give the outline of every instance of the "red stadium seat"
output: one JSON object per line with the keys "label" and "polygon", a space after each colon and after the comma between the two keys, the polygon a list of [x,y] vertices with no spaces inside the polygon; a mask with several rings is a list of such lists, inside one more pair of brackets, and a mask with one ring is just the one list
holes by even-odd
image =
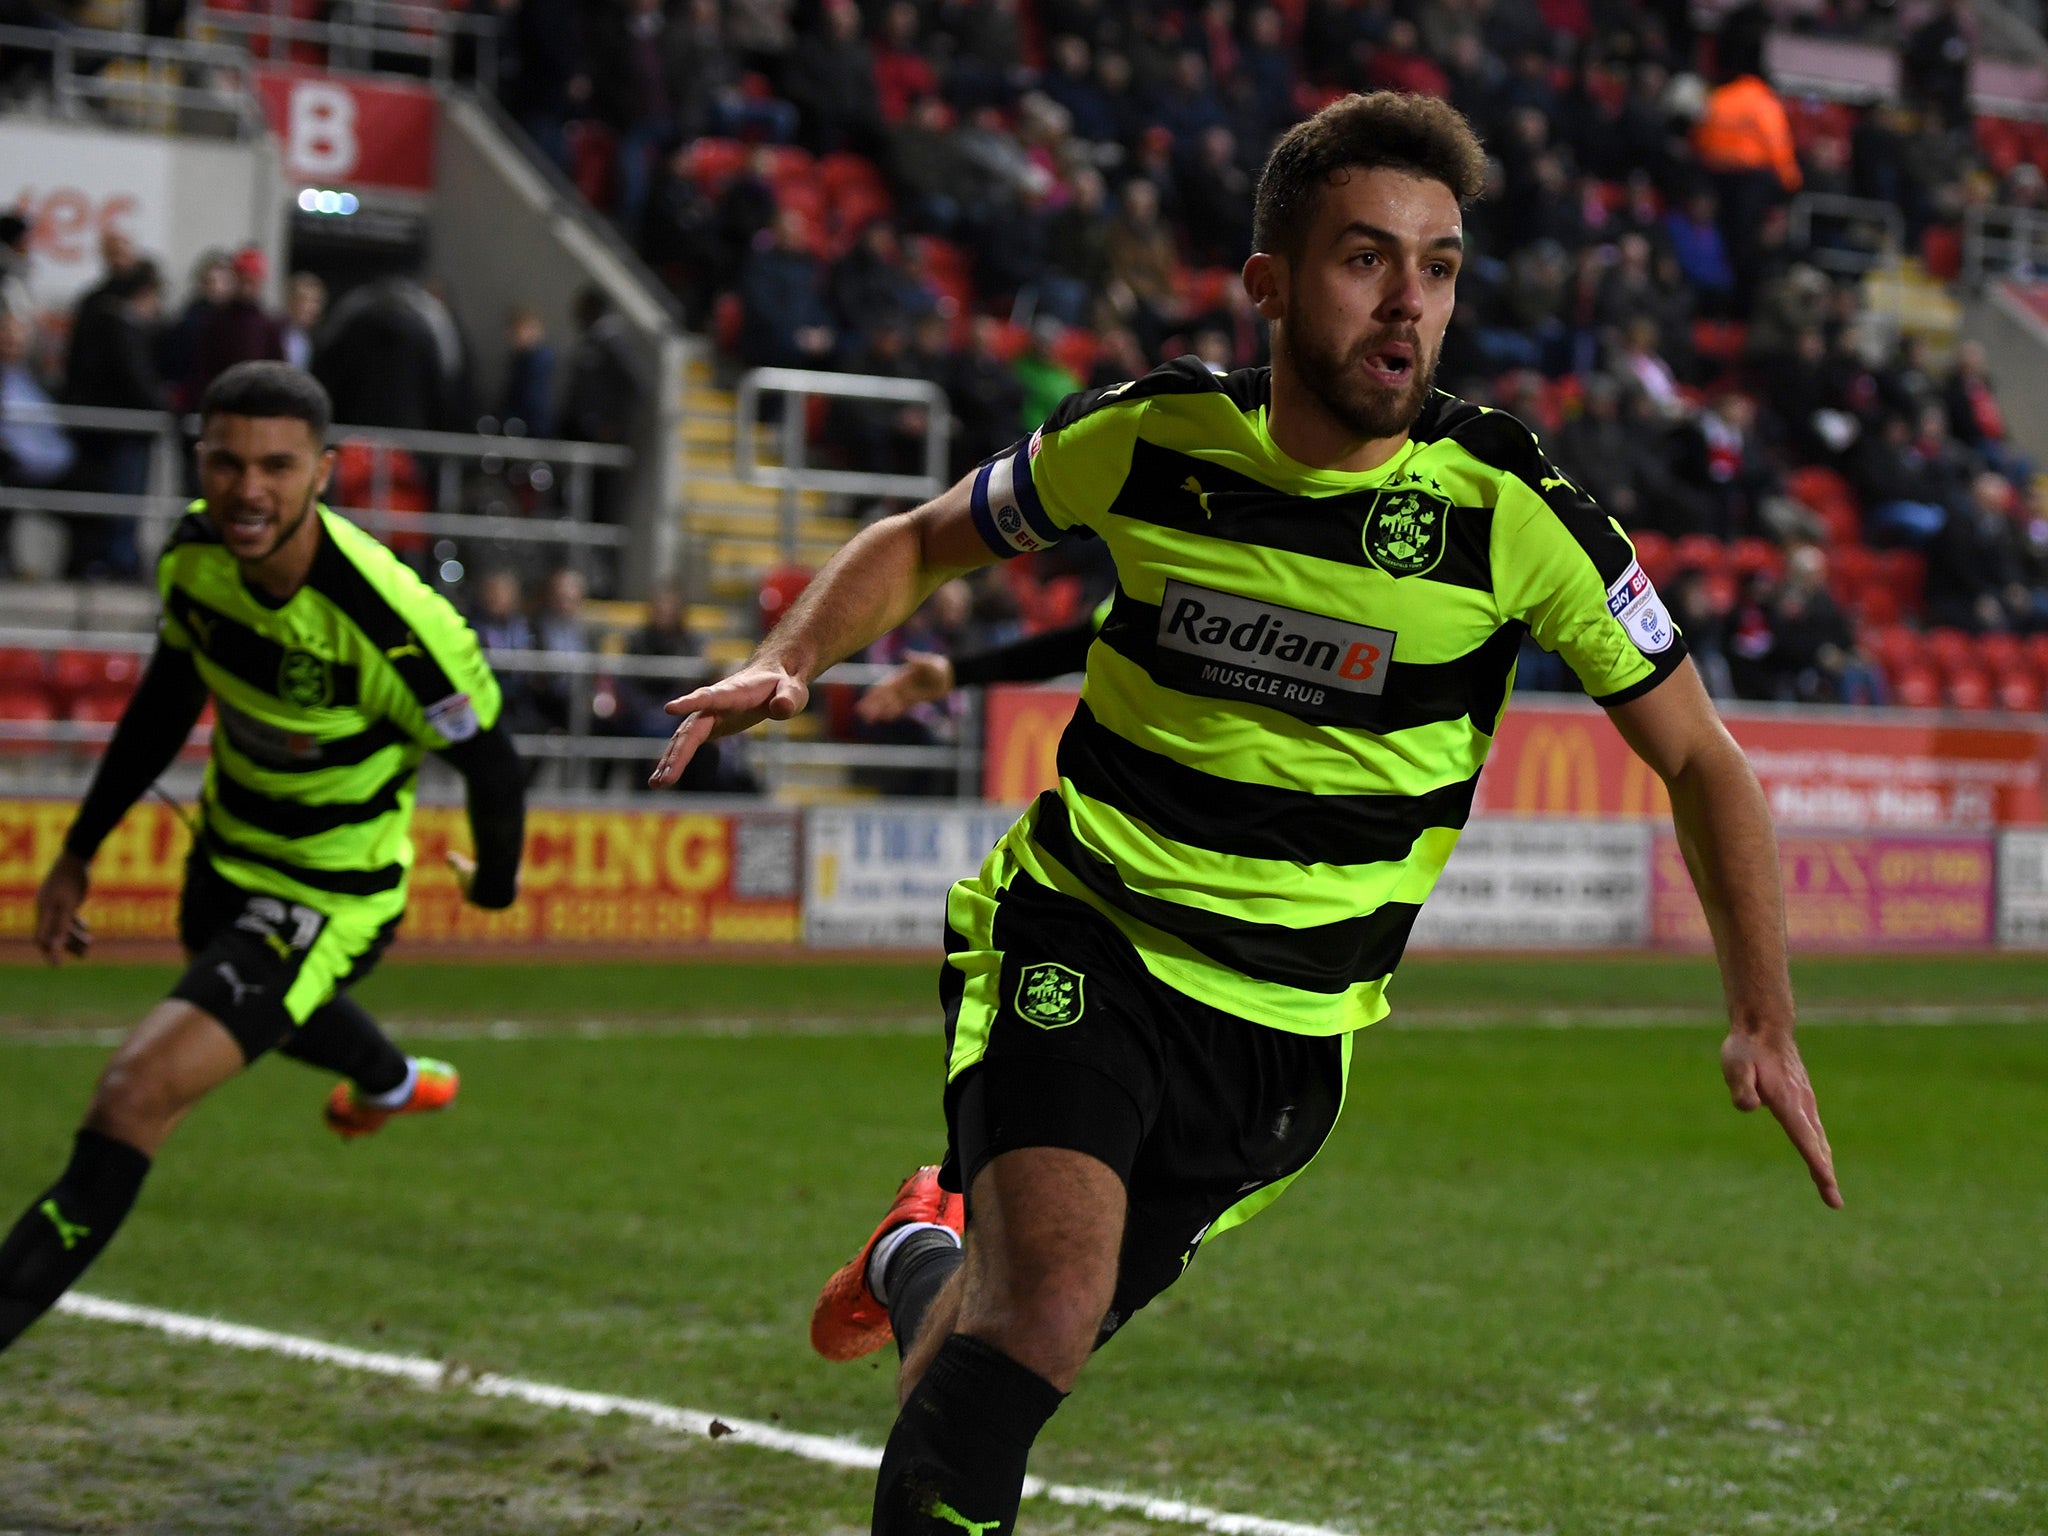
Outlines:
{"label": "red stadium seat", "polygon": [[846,152],[836,152],[822,157],[816,164],[816,174],[819,182],[835,199],[850,191],[863,190],[886,197],[888,190],[886,180],[873,162],[864,156]]}
{"label": "red stadium seat", "polygon": [[1980,670],[1969,668],[1951,673],[1947,678],[1946,701],[1949,707],[1961,711],[1977,712],[1990,710],[1993,706],[1994,692],[1988,676]]}
{"label": "red stadium seat", "polygon": [[0,648],[0,686],[26,686],[40,688],[46,678],[46,662],[42,652],[23,648]]}
{"label": "red stadium seat", "polygon": [[1646,529],[1633,532],[1630,536],[1639,563],[1652,582],[1660,585],[1666,582],[1675,569],[1672,540],[1667,536],[1653,530]]}
{"label": "red stadium seat", "polygon": [[1702,574],[1701,581],[1706,600],[1711,611],[1718,616],[1725,616],[1732,612],[1740,596],[1740,586],[1735,576],[1727,571],[1710,571]]}
{"label": "red stadium seat", "polygon": [[715,196],[728,182],[745,168],[750,152],[749,146],[737,140],[707,137],[695,140],[691,145],[689,162],[692,174],[701,190],[708,196]]}
{"label": "red stadium seat", "polygon": [[1201,269],[1181,269],[1176,275],[1175,286],[1190,315],[1199,316],[1221,308],[1229,284],[1239,280],[1238,271],[1226,268],[1205,268]]}
{"label": "red stadium seat", "polygon": [[2042,689],[2039,680],[2030,669],[2007,671],[1999,676],[1996,686],[1996,701],[1999,708],[2010,713],[2039,713],[2042,707]]}
{"label": "red stadium seat", "polygon": [[1775,579],[1783,571],[1785,559],[1783,550],[1770,540],[1754,537],[1736,539],[1730,547],[1729,555],[1731,569],[1740,577],[1746,578],[1761,574]]}
{"label": "red stadium seat", "polygon": [[2044,677],[2048,677],[2048,633],[2039,633],[2027,637],[2022,643],[2023,654],[2033,670]]}
{"label": "red stadium seat", "polygon": [[999,321],[995,327],[992,339],[992,350],[1001,361],[1008,362],[1020,355],[1030,340],[1030,332],[1025,326],[1009,321]]}
{"label": "red stadium seat", "polygon": [[1990,633],[1976,637],[1976,654],[1982,666],[1995,676],[2018,670],[2025,670],[2027,666],[2020,640],[2010,633]]}
{"label": "red stadium seat", "polygon": [[1929,655],[1934,664],[1946,673],[1975,669],[1979,666],[1973,637],[1966,631],[1957,628],[1942,627],[1931,630],[1928,635]]}
{"label": "red stadium seat", "polygon": [[1863,624],[1882,626],[1897,623],[1901,616],[1901,607],[1895,592],[1881,578],[1864,583],[1854,590],[1848,607],[1855,618]]}
{"label": "red stadium seat", "polygon": [[[47,691],[40,686],[6,683],[0,683],[0,720],[12,724],[40,724],[57,719],[57,711]],[[0,736],[0,753],[23,754],[40,752],[45,745],[34,738],[23,740]]]}
{"label": "red stadium seat", "polygon": [[1923,609],[1926,568],[1925,557],[1914,550],[1889,550],[1880,553],[1880,565],[1887,581],[1897,595],[1904,610],[1911,615],[1919,615]]}
{"label": "red stadium seat", "polygon": [[1884,581],[1882,569],[1876,553],[1861,545],[1831,548],[1828,557],[1829,590],[1838,603],[1846,607],[1852,605],[1859,591],[1868,585]]}
{"label": "red stadium seat", "polygon": [[811,180],[814,173],[814,161],[809,151],[794,145],[765,146],[768,159],[767,176],[779,191],[787,184]]}
{"label": "red stadium seat", "polygon": [[1903,625],[1891,624],[1876,628],[1865,643],[1867,650],[1878,659],[1888,673],[1897,673],[1909,667],[1925,665],[1927,656],[1926,638],[1920,631]]}
{"label": "red stadium seat", "polygon": [[1085,382],[1093,370],[1100,348],[1099,338],[1091,331],[1076,327],[1064,331],[1051,350],[1054,360]]}
{"label": "red stadium seat", "polygon": [[120,719],[129,702],[131,694],[127,692],[95,692],[77,696],[70,701],[67,717],[76,722],[114,723]]}
{"label": "red stadium seat", "polygon": [[133,690],[142,672],[142,657],[132,652],[67,650],[57,653],[53,663],[51,677],[55,691],[66,696],[115,693],[125,698]]}
{"label": "red stadium seat", "polygon": [[1855,495],[1848,483],[1838,472],[1823,466],[1806,466],[1793,470],[1787,477],[1788,488],[1793,496],[1803,504],[1824,515],[1830,506],[1846,507],[1852,514],[1860,512]]}
{"label": "red stadium seat", "polygon": [[801,215],[808,226],[810,247],[815,254],[825,254],[822,242],[827,234],[825,193],[813,182],[793,180],[775,183],[776,200],[780,209]]}
{"label": "red stadium seat", "polygon": [[1925,666],[1913,666],[1903,670],[1891,678],[1893,696],[1896,703],[1907,708],[1930,709],[1939,707],[1942,701],[1942,693],[1939,681],[1932,669]]}
{"label": "red stadium seat", "polygon": [[1678,539],[1673,550],[1673,564],[1679,571],[1694,570],[1709,574],[1728,571],[1730,567],[1728,546],[1705,534],[1688,534]]}

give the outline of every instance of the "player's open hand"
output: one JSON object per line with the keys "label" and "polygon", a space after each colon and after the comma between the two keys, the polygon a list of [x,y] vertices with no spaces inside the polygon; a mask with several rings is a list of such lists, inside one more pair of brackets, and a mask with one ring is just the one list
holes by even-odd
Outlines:
{"label": "player's open hand", "polygon": [[856,714],[863,721],[876,724],[894,721],[918,704],[941,700],[954,689],[953,665],[946,656],[930,653],[912,652],[902,664],[867,690],[856,704]]}
{"label": "player's open hand", "polygon": [[83,959],[91,943],[90,929],[79,913],[89,891],[89,875],[85,861],[66,851],[57,857],[37,891],[35,942],[50,964],[58,965],[65,954]]}
{"label": "player's open hand", "polygon": [[708,740],[743,731],[766,719],[787,720],[803,710],[808,700],[808,685],[777,664],[752,663],[731,676],[670,701],[664,707],[666,713],[682,719],[648,781],[652,787],[667,787],[675,784],[697,750]]}
{"label": "player's open hand", "polygon": [[1746,1113],[1767,1105],[1806,1163],[1821,1198],[1830,1208],[1841,1209],[1843,1200],[1835,1174],[1831,1149],[1818,1112],[1816,1098],[1796,1045],[1789,1033],[1759,1035],[1732,1028],[1721,1049],[1722,1066],[1735,1108]]}

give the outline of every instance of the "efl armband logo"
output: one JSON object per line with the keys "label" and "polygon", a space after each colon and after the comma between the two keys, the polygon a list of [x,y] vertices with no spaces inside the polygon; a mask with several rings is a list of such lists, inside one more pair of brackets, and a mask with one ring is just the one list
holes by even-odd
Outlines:
{"label": "efl armband logo", "polygon": [[1626,571],[1606,590],[1609,612],[1627,631],[1633,643],[1645,654],[1656,655],[1669,649],[1676,636],[1675,626],[1650,580],[1638,563],[1632,561]]}
{"label": "efl armband logo", "polygon": [[445,739],[452,744],[468,740],[479,734],[481,728],[470,695],[466,693],[456,693],[424,710],[427,722]]}
{"label": "efl armband logo", "polygon": [[1032,484],[1030,458],[1038,452],[1042,434],[1034,434],[1029,443],[1007,453],[980,468],[972,492],[974,515],[982,533],[998,554],[1032,554],[1048,548],[1057,541],[1058,533],[1039,512]]}

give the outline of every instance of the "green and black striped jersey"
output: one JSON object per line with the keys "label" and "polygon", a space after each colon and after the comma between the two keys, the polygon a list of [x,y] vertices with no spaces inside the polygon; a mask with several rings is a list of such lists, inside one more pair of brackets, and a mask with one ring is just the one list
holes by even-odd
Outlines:
{"label": "green and black striped jersey", "polygon": [[1042,549],[1075,532],[1101,537],[1115,561],[1118,591],[1088,659],[1082,700],[1058,750],[1059,781],[1008,834],[977,881],[984,894],[1016,869],[1095,908],[1124,932],[1159,980],[1210,1005],[1284,1030],[1332,1034],[1375,1022],[1416,915],[1455,846],[1508,695],[1524,637],[1564,656],[1591,695],[1611,706],[1642,695],[1677,667],[1685,647],[1618,526],[1550,464],[1520,421],[1438,392],[1398,453],[1366,474],[1313,469],[1287,458],[1268,434],[1269,373],[1262,369],[1217,376],[1189,357],[1136,381],[1068,398],[1036,435],[982,468],[973,487],[974,520],[1002,555]]}
{"label": "green and black striped jersey", "polygon": [[180,521],[158,564],[162,644],[190,654],[217,708],[201,810],[203,850],[220,873],[238,885],[331,912],[340,901],[367,902],[395,917],[402,908],[412,857],[410,831],[417,768],[426,751],[452,747],[492,729],[502,697],[473,632],[452,607],[370,536],[322,506],[322,537],[306,584],[281,604],[252,588],[198,509]]}

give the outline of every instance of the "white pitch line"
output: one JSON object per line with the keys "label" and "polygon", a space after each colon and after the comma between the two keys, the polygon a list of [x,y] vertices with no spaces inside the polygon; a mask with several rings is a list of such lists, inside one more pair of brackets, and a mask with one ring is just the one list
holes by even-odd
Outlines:
{"label": "white pitch line", "polygon": [[[825,1016],[774,1022],[721,1018],[640,1026],[597,1020],[538,1023],[511,1021],[394,1021],[385,1026],[401,1040],[449,1042],[498,1041],[578,1041],[601,1042],[717,1038],[906,1037],[931,1035],[938,1026],[922,1019],[898,1021]],[[1400,1009],[1372,1028],[1407,1032],[1438,1031],[1615,1029],[1634,1030],[1700,1029],[1725,1025],[1725,1014],[1715,1009],[1616,1009],[1533,1008],[1529,1009]],[[1800,1026],[1942,1027],[1964,1025],[2037,1025],[2048,1021],[2048,1010],[2037,1004],[1987,1004],[1878,1006],[1824,1005],[1800,1010]],[[0,1045],[117,1047],[132,1033],[132,1027],[49,1027],[0,1015]]]}
{"label": "white pitch line", "polygon": [[[362,1350],[307,1337],[72,1292],[59,1299],[56,1310],[81,1318],[150,1329],[173,1338],[279,1355],[407,1381],[424,1388],[457,1388],[480,1396],[507,1399],[594,1416],[616,1414],[687,1435],[754,1446],[844,1468],[872,1471],[879,1466],[882,1450],[848,1438],[802,1433],[755,1421],[647,1400],[581,1390],[488,1372],[468,1373],[456,1365],[421,1357]],[[1192,1503],[1117,1490],[1055,1483],[1034,1477],[1026,1480],[1023,1494],[1061,1504],[1132,1514],[1150,1520],[1197,1526],[1224,1536],[1350,1536],[1336,1528],[1222,1511]]]}

